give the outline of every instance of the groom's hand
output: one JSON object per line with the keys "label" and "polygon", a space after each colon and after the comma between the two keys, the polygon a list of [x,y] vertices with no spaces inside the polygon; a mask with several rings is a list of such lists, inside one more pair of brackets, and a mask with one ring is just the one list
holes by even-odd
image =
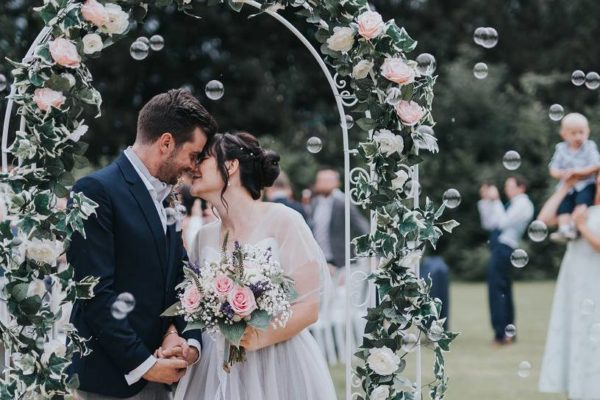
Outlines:
{"label": "groom's hand", "polygon": [[194,347],[187,344],[184,340],[181,345],[177,345],[167,349],[159,348],[156,353],[156,356],[160,358],[176,358],[186,360],[189,366],[193,364],[199,359],[199,351]]}
{"label": "groom's hand", "polygon": [[189,345],[185,339],[174,333],[166,335],[160,348],[156,350],[155,357],[162,358],[177,358],[186,360],[190,366],[197,361],[199,357],[199,351],[194,347]]}
{"label": "groom's hand", "polygon": [[175,359],[158,359],[151,369],[143,376],[144,380],[167,384],[169,385],[177,382],[182,378],[186,371],[187,363],[185,360]]}

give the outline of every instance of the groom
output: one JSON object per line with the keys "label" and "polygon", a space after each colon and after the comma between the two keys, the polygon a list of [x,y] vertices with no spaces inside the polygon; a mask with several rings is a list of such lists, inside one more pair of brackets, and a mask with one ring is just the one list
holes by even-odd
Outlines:
{"label": "groom", "polygon": [[[169,398],[168,385],[178,381],[188,367],[199,359],[201,335],[199,331],[183,332],[186,323],[181,319],[160,318],[160,313],[176,302],[175,286],[183,280],[182,263],[185,255],[180,232],[167,223],[166,199],[182,174],[193,171],[205,146],[217,130],[216,122],[194,96],[184,90],[173,90],[153,97],[139,112],[136,141],[118,159],[107,167],[79,180],[72,191],[83,193],[98,204],[97,212],[85,224],[86,237],[75,235],[67,254],[69,262],[74,266],[76,280],[91,276],[99,278],[92,300],[78,300],[74,305],[71,320],[82,336],[91,340],[87,343],[93,352],[87,356],[76,355],[69,370],[71,375],[77,374],[80,382],[78,395],[82,400],[124,398],[140,400]],[[112,310],[120,293],[131,293],[135,299],[135,308],[126,316]],[[157,359],[153,354],[166,354],[174,357]]]}

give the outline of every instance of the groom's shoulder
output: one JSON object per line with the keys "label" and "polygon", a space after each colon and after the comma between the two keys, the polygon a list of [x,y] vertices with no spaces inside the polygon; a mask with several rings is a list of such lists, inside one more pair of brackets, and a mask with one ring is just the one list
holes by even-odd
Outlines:
{"label": "groom's shoulder", "polygon": [[79,179],[73,188],[76,191],[84,191],[90,190],[95,191],[99,189],[103,189],[107,190],[114,186],[117,182],[119,171],[118,167],[115,162],[113,162],[107,166],[98,170]]}

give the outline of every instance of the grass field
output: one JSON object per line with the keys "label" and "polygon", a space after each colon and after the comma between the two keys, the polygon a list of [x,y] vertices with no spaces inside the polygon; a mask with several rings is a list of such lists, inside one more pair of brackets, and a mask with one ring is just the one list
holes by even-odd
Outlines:
{"label": "grass field", "polygon": [[[566,395],[544,394],[537,392],[540,364],[544,348],[546,332],[554,288],[554,282],[515,283],[516,319],[518,342],[511,346],[500,348],[492,348],[491,343],[492,333],[490,328],[487,301],[487,290],[484,284],[454,283],[451,288],[451,330],[462,333],[453,344],[451,352],[446,355],[446,367],[450,382],[446,400],[553,400],[566,399]],[[332,373],[339,393],[338,398],[343,400],[344,374],[342,366],[332,367]],[[424,349],[423,354],[423,383],[431,379],[432,353]],[[523,378],[518,375],[519,365],[523,361],[529,362],[532,367],[528,377]]]}

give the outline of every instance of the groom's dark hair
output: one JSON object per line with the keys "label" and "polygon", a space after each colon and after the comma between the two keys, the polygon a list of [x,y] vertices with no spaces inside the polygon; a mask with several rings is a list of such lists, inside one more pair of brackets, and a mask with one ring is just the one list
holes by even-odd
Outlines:
{"label": "groom's dark hair", "polygon": [[191,140],[193,131],[198,127],[205,133],[209,142],[219,129],[214,119],[202,105],[189,91],[182,89],[172,89],[165,93],[158,94],[145,104],[138,116],[137,133],[136,141],[145,144],[152,144],[168,131],[173,136],[178,147]]}

